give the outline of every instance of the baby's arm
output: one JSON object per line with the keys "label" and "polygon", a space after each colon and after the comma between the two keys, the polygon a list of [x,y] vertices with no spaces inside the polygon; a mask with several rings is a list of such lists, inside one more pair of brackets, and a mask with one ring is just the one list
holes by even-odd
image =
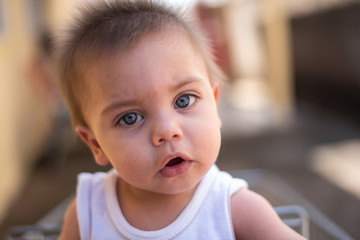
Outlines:
{"label": "baby's arm", "polygon": [[272,207],[263,197],[252,191],[247,189],[242,189],[235,193],[231,198],[231,210],[232,218],[236,239],[251,239],[253,240],[270,239],[298,240],[305,239],[283,223]]}
{"label": "baby's arm", "polygon": [[63,228],[59,238],[57,239],[62,240],[75,240],[80,239],[79,225],[78,224],[76,206],[76,199],[74,199],[70,204],[66,212],[65,219],[64,218]]}

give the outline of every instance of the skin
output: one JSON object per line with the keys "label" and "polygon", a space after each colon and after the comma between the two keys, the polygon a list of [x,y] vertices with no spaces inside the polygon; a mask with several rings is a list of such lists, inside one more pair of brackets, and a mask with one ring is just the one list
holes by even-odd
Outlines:
{"label": "skin", "polygon": [[[110,163],[117,171],[119,175],[116,191],[123,214],[130,224],[142,230],[157,230],[166,226],[176,219],[189,202],[201,179],[215,162],[220,148],[220,134],[221,122],[218,117],[217,104],[219,93],[219,85],[210,83],[207,69],[201,55],[184,33],[169,29],[162,32],[155,32],[144,35],[132,48],[121,51],[111,58],[106,56],[96,61],[96,67],[88,68],[84,76],[92,84],[88,94],[97,98],[89,98],[85,115],[89,126],[77,126],[76,131],[90,148],[98,164],[103,165]],[[298,239],[302,239],[283,224],[266,200],[248,190],[241,190],[231,197],[231,212],[237,239]],[[64,228],[60,239],[80,239],[76,213],[76,198],[70,205],[65,218]],[[173,157],[180,157],[186,161],[174,167],[165,167]],[[181,100],[186,100],[184,105]]]}

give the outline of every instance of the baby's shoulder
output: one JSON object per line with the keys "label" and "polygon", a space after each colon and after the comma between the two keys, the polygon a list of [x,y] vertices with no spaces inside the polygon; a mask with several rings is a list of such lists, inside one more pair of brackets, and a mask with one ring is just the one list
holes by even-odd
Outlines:
{"label": "baby's shoulder", "polygon": [[272,216],[273,210],[270,204],[260,195],[248,189],[243,188],[233,194],[230,201],[231,205],[231,212],[233,220],[234,225],[240,224],[243,226],[251,223],[251,221],[258,219],[262,214],[267,214],[261,217],[265,217],[267,218]]}
{"label": "baby's shoulder", "polygon": [[231,213],[234,230],[237,239],[304,239],[290,228],[285,225],[276,213],[274,209],[266,199],[260,195],[248,189],[244,188],[231,195]]}
{"label": "baby's shoulder", "polygon": [[80,239],[79,225],[78,223],[77,216],[76,197],[69,205],[66,212],[64,220],[63,225],[62,231],[59,238],[60,240],[65,239]]}

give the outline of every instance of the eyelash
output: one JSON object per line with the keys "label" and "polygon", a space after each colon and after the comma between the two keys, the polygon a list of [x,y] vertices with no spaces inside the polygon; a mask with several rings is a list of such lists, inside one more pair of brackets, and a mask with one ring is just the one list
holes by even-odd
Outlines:
{"label": "eyelash", "polygon": [[[124,114],[116,121],[116,125],[127,126],[131,126],[135,124],[144,119],[144,117],[140,114],[136,112],[128,112]],[[136,118],[135,117],[134,123],[130,124],[125,123],[125,117],[132,115],[130,114],[134,114]]]}
{"label": "eyelash", "polygon": [[[194,94],[185,93],[183,94],[182,94],[178,97],[175,99],[174,106],[175,109],[186,109],[192,106],[199,98],[198,96]],[[140,114],[136,112],[128,112],[124,114],[120,116],[120,118],[116,120],[115,124],[116,126],[119,125],[127,127],[127,126],[131,126],[139,122],[145,118]],[[187,106],[183,107],[176,106],[178,100],[180,100],[180,98],[185,97],[183,96],[190,97],[189,102]],[[128,124],[124,122],[125,117],[132,115],[130,114],[134,114],[136,118],[135,119],[133,123],[129,124]]]}
{"label": "eyelash", "polygon": [[[186,109],[190,107],[195,103],[198,98],[199,97],[193,94],[185,93],[186,94],[181,94],[180,96],[175,99],[174,106],[175,109]],[[176,106],[178,100],[179,101],[182,97],[186,97],[185,96],[189,98],[189,102],[187,106],[183,107]]]}

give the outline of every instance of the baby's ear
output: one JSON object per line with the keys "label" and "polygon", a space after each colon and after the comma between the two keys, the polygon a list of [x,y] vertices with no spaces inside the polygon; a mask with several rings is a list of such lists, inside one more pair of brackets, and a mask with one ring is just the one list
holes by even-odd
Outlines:
{"label": "baby's ear", "polygon": [[212,83],[213,92],[216,103],[218,103],[220,94],[220,87],[218,83],[214,83],[213,85]]}
{"label": "baby's ear", "polygon": [[[220,87],[218,83],[214,83],[213,85],[212,83],[213,92],[216,103],[218,104],[219,99],[220,95]],[[220,115],[219,118],[219,125],[221,129],[222,127],[222,120],[220,119]]]}
{"label": "baby's ear", "polygon": [[103,166],[108,165],[109,161],[107,157],[103,151],[100,145],[96,139],[90,128],[89,128],[85,126],[77,126],[76,125],[75,130],[77,133],[90,149],[92,152],[96,162],[100,165]]}

